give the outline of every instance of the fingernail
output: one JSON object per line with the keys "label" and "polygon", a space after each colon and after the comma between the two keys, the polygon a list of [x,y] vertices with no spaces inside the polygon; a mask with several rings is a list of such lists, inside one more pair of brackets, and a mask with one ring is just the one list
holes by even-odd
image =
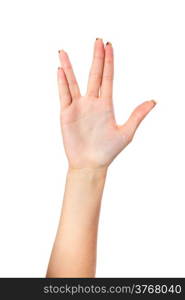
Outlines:
{"label": "fingernail", "polygon": [[58,50],[58,53],[61,54],[62,52],[65,53],[67,53],[62,49]]}
{"label": "fingernail", "polygon": [[157,103],[155,100],[151,100],[152,103],[153,101],[154,107]]}
{"label": "fingernail", "polygon": [[107,42],[106,45],[108,45],[112,46],[112,43],[111,42]]}
{"label": "fingernail", "polygon": [[102,38],[96,38],[96,40],[102,40]]}

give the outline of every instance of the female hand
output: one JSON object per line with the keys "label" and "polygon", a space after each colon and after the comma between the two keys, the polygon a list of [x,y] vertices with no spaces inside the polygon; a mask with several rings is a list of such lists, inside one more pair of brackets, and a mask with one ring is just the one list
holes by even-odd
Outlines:
{"label": "female hand", "polygon": [[74,169],[108,167],[112,161],[132,140],[135,132],[141,122],[151,109],[155,106],[156,102],[153,100],[145,102],[136,107],[126,122],[122,126],[116,124],[113,107],[112,95],[113,89],[113,63],[114,58],[112,44],[108,43],[104,46],[102,39],[96,39],[94,46],[94,55],[91,68],[90,70],[86,95],[81,95],[79,87],[73,71],[72,66],[67,53],[63,50],[59,51],[59,55],[62,67],[58,68],[58,83],[61,108],[61,126],[65,150],[69,164],[69,168]]}

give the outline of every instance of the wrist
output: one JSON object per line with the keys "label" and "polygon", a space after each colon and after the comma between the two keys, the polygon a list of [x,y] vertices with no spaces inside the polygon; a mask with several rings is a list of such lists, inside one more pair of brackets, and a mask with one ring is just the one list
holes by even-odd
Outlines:
{"label": "wrist", "polygon": [[68,170],[67,172],[68,176],[72,175],[81,177],[92,178],[105,178],[107,173],[108,167],[106,166],[101,167],[97,167],[91,168],[93,167],[76,168],[69,166],[68,165]]}

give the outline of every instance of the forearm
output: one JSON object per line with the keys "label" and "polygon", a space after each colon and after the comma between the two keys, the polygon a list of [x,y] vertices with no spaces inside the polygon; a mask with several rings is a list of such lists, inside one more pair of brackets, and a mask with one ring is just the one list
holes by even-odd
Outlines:
{"label": "forearm", "polygon": [[97,233],[101,201],[107,170],[106,168],[101,168],[93,169],[87,168],[85,169],[69,169],[67,174],[63,205],[56,237],[51,256],[47,273],[47,277],[95,277],[96,257]]}

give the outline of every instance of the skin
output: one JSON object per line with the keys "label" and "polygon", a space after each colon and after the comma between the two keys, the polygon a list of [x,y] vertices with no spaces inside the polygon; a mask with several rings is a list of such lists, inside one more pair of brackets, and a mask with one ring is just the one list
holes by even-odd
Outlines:
{"label": "skin", "polygon": [[135,108],[125,124],[121,125],[116,124],[112,99],[113,95],[114,59],[113,48],[110,42],[104,45],[102,39],[96,39],[94,44],[93,59],[89,74],[86,94],[82,96],[68,55],[64,50],[59,50],[59,56],[61,64],[57,72],[59,95],[61,107],[60,111],[61,129],[65,150],[68,161],[68,168],[63,203],[57,232],[50,259],[47,272],[46,277],[95,277],[96,265],[96,256],[98,224],[104,185],[107,173],[108,167],[115,157],[131,142],[140,123],[156,104],[154,100],[146,101]]}

